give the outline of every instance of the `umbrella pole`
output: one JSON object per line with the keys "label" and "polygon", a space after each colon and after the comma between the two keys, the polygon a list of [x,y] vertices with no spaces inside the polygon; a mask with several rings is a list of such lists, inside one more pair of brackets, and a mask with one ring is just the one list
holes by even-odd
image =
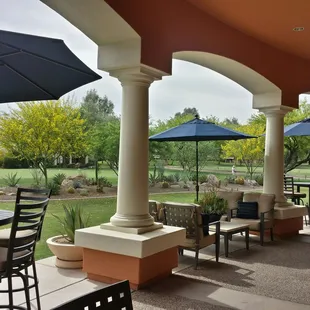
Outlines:
{"label": "umbrella pole", "polygon": [[199,187],[198,183],[199,185],[198,174],[198,141],[196,141],[196,199],[198,203],[199,193]]}

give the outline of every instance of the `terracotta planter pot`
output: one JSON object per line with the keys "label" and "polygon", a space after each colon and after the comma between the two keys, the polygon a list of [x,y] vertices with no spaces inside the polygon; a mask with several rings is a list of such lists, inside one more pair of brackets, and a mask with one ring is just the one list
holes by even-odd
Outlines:
{"label": "terracotta planter pot", "polygon": [[83,248],[76,246],[73,244],[65,242],[63,236],[55,236],[50,238],[46,241],[48,246],[52,253],[56,256],[56,260],[55,265],[60,268],[71,269],[77,269],[82,268],[83,264]]}

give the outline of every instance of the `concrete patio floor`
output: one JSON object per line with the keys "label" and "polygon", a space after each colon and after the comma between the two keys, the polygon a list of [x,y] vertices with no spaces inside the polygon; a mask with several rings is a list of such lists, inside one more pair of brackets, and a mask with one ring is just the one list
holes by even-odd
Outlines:
{"label": "concrete patio floor", "polygon": [[[193,252],[185,251],[184,256],[179,258],[179,266],[173,271],[173,275],[167,279],[151,286],[147,289],[132,292],[134,309],[167,309],[171,310],[178,309],[189,309],[194,310],[199,309],[222,310],[232,309],[271,310],[303,310],[310,309],[310,304],[295,303],[239,290],[208,281],[204,281],[200,278],[214,262],[214,249],[210,247],[201,251],[200,260],[200,265],[197,271],[193,270],[194,257]],[[106,284],[88,280],[85,273],[80,270],[71,270],[59,269],[54,266],[54,256],[37,261],[37,269],[40,281],[40,291],[42,310],[47,310],[74,298],[105,286]],[[230,244],[230,254],[228,259],[223,256],[223,244],[221,244],[221,255],[220,262],[233,262],[239,257],[246,261],[260,251],[260,248],[257,237],[251,235],[250,251],[245,251],[245,244],[243,236],[235,236]],[[310,228],[306,227],[300,236],[295,237],[287,242],[295,241],[310,244]],[[24,299],[23,293],[14,294],[16,304],[23,305]],[[0,294],[0,304],[4,304],[8,298],[5,294]],[[276,240],[278,250],[282,248],[287,244]],[[37,309],[33,291],[31,292],[33,309]],[[274,283],[281,292],[281,287],[287,285],[284,283]],[[266,248],[272,247],[272,243],[267,243]],[[0,286],[1,288],[7,285],[4,281]],[[220,268],[217,273],[224,272]],[[304,253],[308,258],[310,253]],[[303,266],[299,268],[307,269]],[[259,259],[264,260],[263,256]]]}

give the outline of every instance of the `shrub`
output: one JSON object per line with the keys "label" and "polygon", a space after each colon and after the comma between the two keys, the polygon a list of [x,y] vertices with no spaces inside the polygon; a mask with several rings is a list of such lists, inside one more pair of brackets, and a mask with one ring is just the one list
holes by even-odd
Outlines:
{"label": "shrub", "polygon": [[82,188],[82,184],[81,181],[78,180],[74,180],[73,183],[73,188],[75,189],[79,188]]}
{"label": "shrub", "polygon": [[155,164],[153,167],[153,173],[149,173],[149,182],[151,186],[155,186],[157,182],[158,183],[159,181],[159,176],[157,172],[157,167]]}
{"label": "shrub", "polygon": [[58,174],[54,175],[53,179],[52,179],[55,184],[61,185],[64,180],[65,180],[66,176],[64,173],[56,173]]}
{"label": "shrub", "polygon": [[165,188],[169,188],[169,183],[165,181],[163,183],[162,181],[162,186],[160,187]]}
{"label": "shrub", "polygon": [[264,177],[263,179],[263,174],[259,174],[254,176],[254,180],[260,185],[263,186],[263,181]]}
{"label": "shrub", "polygon": [[20,180],[22,178],[17,176],[17,172],[15,173],[8,173],[3,179],[4,182],[7,186],[12,187],[16,187],[16,186]]}
{"label": "shrub", "polygon": [[32,179],[33,177],[33,182],[32,186],[35,188],[41,188],[42,184],[43,176],[42,172],[38,169],[34,169],[31,171]]}
{"label": "shrub", "polygon": [[235,177],[231,175],[227,176],[226,176],[224,180],[226,182],[229,184],[235,184]]}
{"label": "shrub", "polygon": [[89,185],[94,186],[92,185],[97,185],[97,183],[95,179],[96,178],[87,178],[86,180],[86,184]]}
{"label": "shrub", "polygon": [[87,189],[81,189],[80,191],[80,195],[83,196],[88,196],[88,194],[89,194]]}
{"label": "shrub", "polygon": [[75,193],[75,189],[73,187],[69,187],[67,190],[67,193],[74,194]]}
{"label": "shrub", "polygon": [[202,185],[202,183],[206,183],[208,180],[208,175],[206,174],[202,174],[204,175],[200,175],[199,177],[199,181]]}
{"label": "shrub", "polygon": [[89,220],[89,216],[84,215],[80,206],[70,207],[65,206],[67,205],[63,205],[64,213],[65,213],[64,217],[60,217],[53,214],[52,215],[60,222],[62,229],[62,233],[63,237],[71,243],[74,243],[75,234],[75,230],[84,228],[88,226]]}
{"label": "shrub", "polygon": [[180,182],[182,177],[181,173],[179,172],[177,172],[173,174],[175,182]]}
{"label": "shrub", "polygon": [[98,177],[98,184],[101,185],[103,186],[101,187],[112,187],[112,183],[109,181],[108,180],[108,179],[104,177],[100,177],[99,179]]}
{"label": "shrub", "polygon": [[21,160],[16,157],[5,156],[3,159],[3,168],[10,169],[25,168],[29,168],[29,165],[27,161],[25,160]]}
{"label": "shrub", "polygon": [[244,185],[244,178],[242,177],[238,177],[235,179],[235,183],[240,185]]}
{"label": "shrub", "polygon": [[171,174],[171,175],[164,176],[163,179],[164,182],[172,183],[176,182],[175,181],[174,175]]}
{"label": "shrub", "polygon": [[51,194],[54,195],[59,195],[60,193],[60,185],[55,183],[53,181],[48,183],[48,188],[51,189]]}

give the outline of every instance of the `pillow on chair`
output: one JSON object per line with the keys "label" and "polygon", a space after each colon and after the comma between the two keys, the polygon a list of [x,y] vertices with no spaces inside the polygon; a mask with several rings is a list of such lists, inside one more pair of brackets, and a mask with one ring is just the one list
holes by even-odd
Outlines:
{"label": "pillow on chair", "polygon": [[258,203],[256,202],[243,202],[239,201],[238,204],[237,208],[237,212],[236,216],[237,218],[246,219],[259,219],[258,214]]}
{"label": "pillow on chair", "polygon": [[202,220],[203,232],[204,236],[208,236],[209,234],[209,214],[203,213],[201,214]]}

